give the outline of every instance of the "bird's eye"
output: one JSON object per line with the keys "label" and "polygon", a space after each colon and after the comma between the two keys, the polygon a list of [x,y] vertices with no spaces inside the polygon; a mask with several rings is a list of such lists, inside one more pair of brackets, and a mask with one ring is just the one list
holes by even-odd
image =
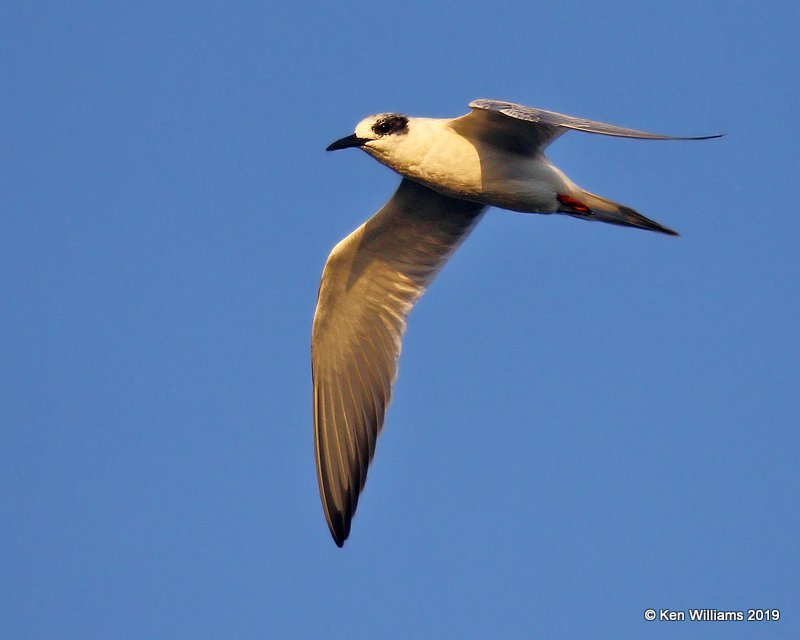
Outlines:
{"label": "bird's eye", "polygon": [[408,120],[405,116],[394,114],[396,115],[387,115],[376,122],[372,127],[373,132],[380,136],[391,134],[397,134],[407,132]]}

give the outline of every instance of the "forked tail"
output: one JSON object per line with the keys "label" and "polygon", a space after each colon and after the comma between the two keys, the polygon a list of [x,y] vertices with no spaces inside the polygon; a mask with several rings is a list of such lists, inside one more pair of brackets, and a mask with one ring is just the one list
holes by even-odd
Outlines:
{"label": "forked tail", "polygon": [[583,219],[592,220],[664,233],[673,236],[679,236],[677,232],[645,217],[629,207],[601,197],[583,190],[577,199],[568,195],[559,195],[558,199],[561,204],[559,212]]}

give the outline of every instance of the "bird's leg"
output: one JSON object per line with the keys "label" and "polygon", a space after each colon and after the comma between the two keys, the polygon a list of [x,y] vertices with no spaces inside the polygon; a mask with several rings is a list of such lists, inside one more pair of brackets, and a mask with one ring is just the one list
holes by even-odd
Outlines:
{"label": "bird's leg", "polygon": [[557,200],[563,205],[557,210],[560,212],[572,215],[589,216],[593,215],[593,211],[584,203],[576,199],[569,195],[563,194],[557,194]]}

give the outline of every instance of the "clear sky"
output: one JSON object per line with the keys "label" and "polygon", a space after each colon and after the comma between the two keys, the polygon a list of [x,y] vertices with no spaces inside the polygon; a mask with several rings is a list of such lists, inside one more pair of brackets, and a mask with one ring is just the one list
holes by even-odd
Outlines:
{"label": "clear sky", "polygon": [[[800,637],[799,339],[798,91],[800,10],[796,2],[403,2],[386,3],[6,2],[0,8],[0,210],[0,637],[12,639],[249,638],[794,638]],[[581,186],[629,205],[683,234],[681,239],[554,216],[521,215],[492,209],[411,314],[392,405],[348,543],[338,550],[327,532],[315,479],[311,416],[310,330],[320,273],[330,248],[388,199],[399,178],[359,151],[323,151],[369,113],[388,111],[443,117],[465,113],[468,100],[481,97],[504,99],[638,128],[683,135],[726,132],[722,141],[659,143],[569,133],[550,147],[551,158]],[[648,608],[782,609],[780,622],[646,622],[642,613]]]}

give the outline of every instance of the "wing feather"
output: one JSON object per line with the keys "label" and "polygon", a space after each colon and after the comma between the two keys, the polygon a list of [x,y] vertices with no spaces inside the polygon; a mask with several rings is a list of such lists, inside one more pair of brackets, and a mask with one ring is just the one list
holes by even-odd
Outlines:
{"label": "wing feather", "polygon": [[539,152],[568,129],[603,135],[641,139],[662,140],[700,140],[721,137],[717,135],[690,137],[679,137],[647,132],[615,125],[508,102],[486,99],[480,99],[471,102],[468,106],[474,110],[465,116],[453,122],[476,129],[485,128],[493,135],[502,137],[504,133],[513,138],[525,140],[523,152]]}
{"label": "wing feather", "polygon": [[376,214],[334,248],[324,268],[312,330],[312,372],[314,391],[315,444],[319,487],[328,525],[336,543],[341,546],[349,533],[350,525],[384,419],[385,410],[389,402],[408,313],[452,253],[464,239],[481,216],[484,206],[448,197],[405,178],[390,201]]}

